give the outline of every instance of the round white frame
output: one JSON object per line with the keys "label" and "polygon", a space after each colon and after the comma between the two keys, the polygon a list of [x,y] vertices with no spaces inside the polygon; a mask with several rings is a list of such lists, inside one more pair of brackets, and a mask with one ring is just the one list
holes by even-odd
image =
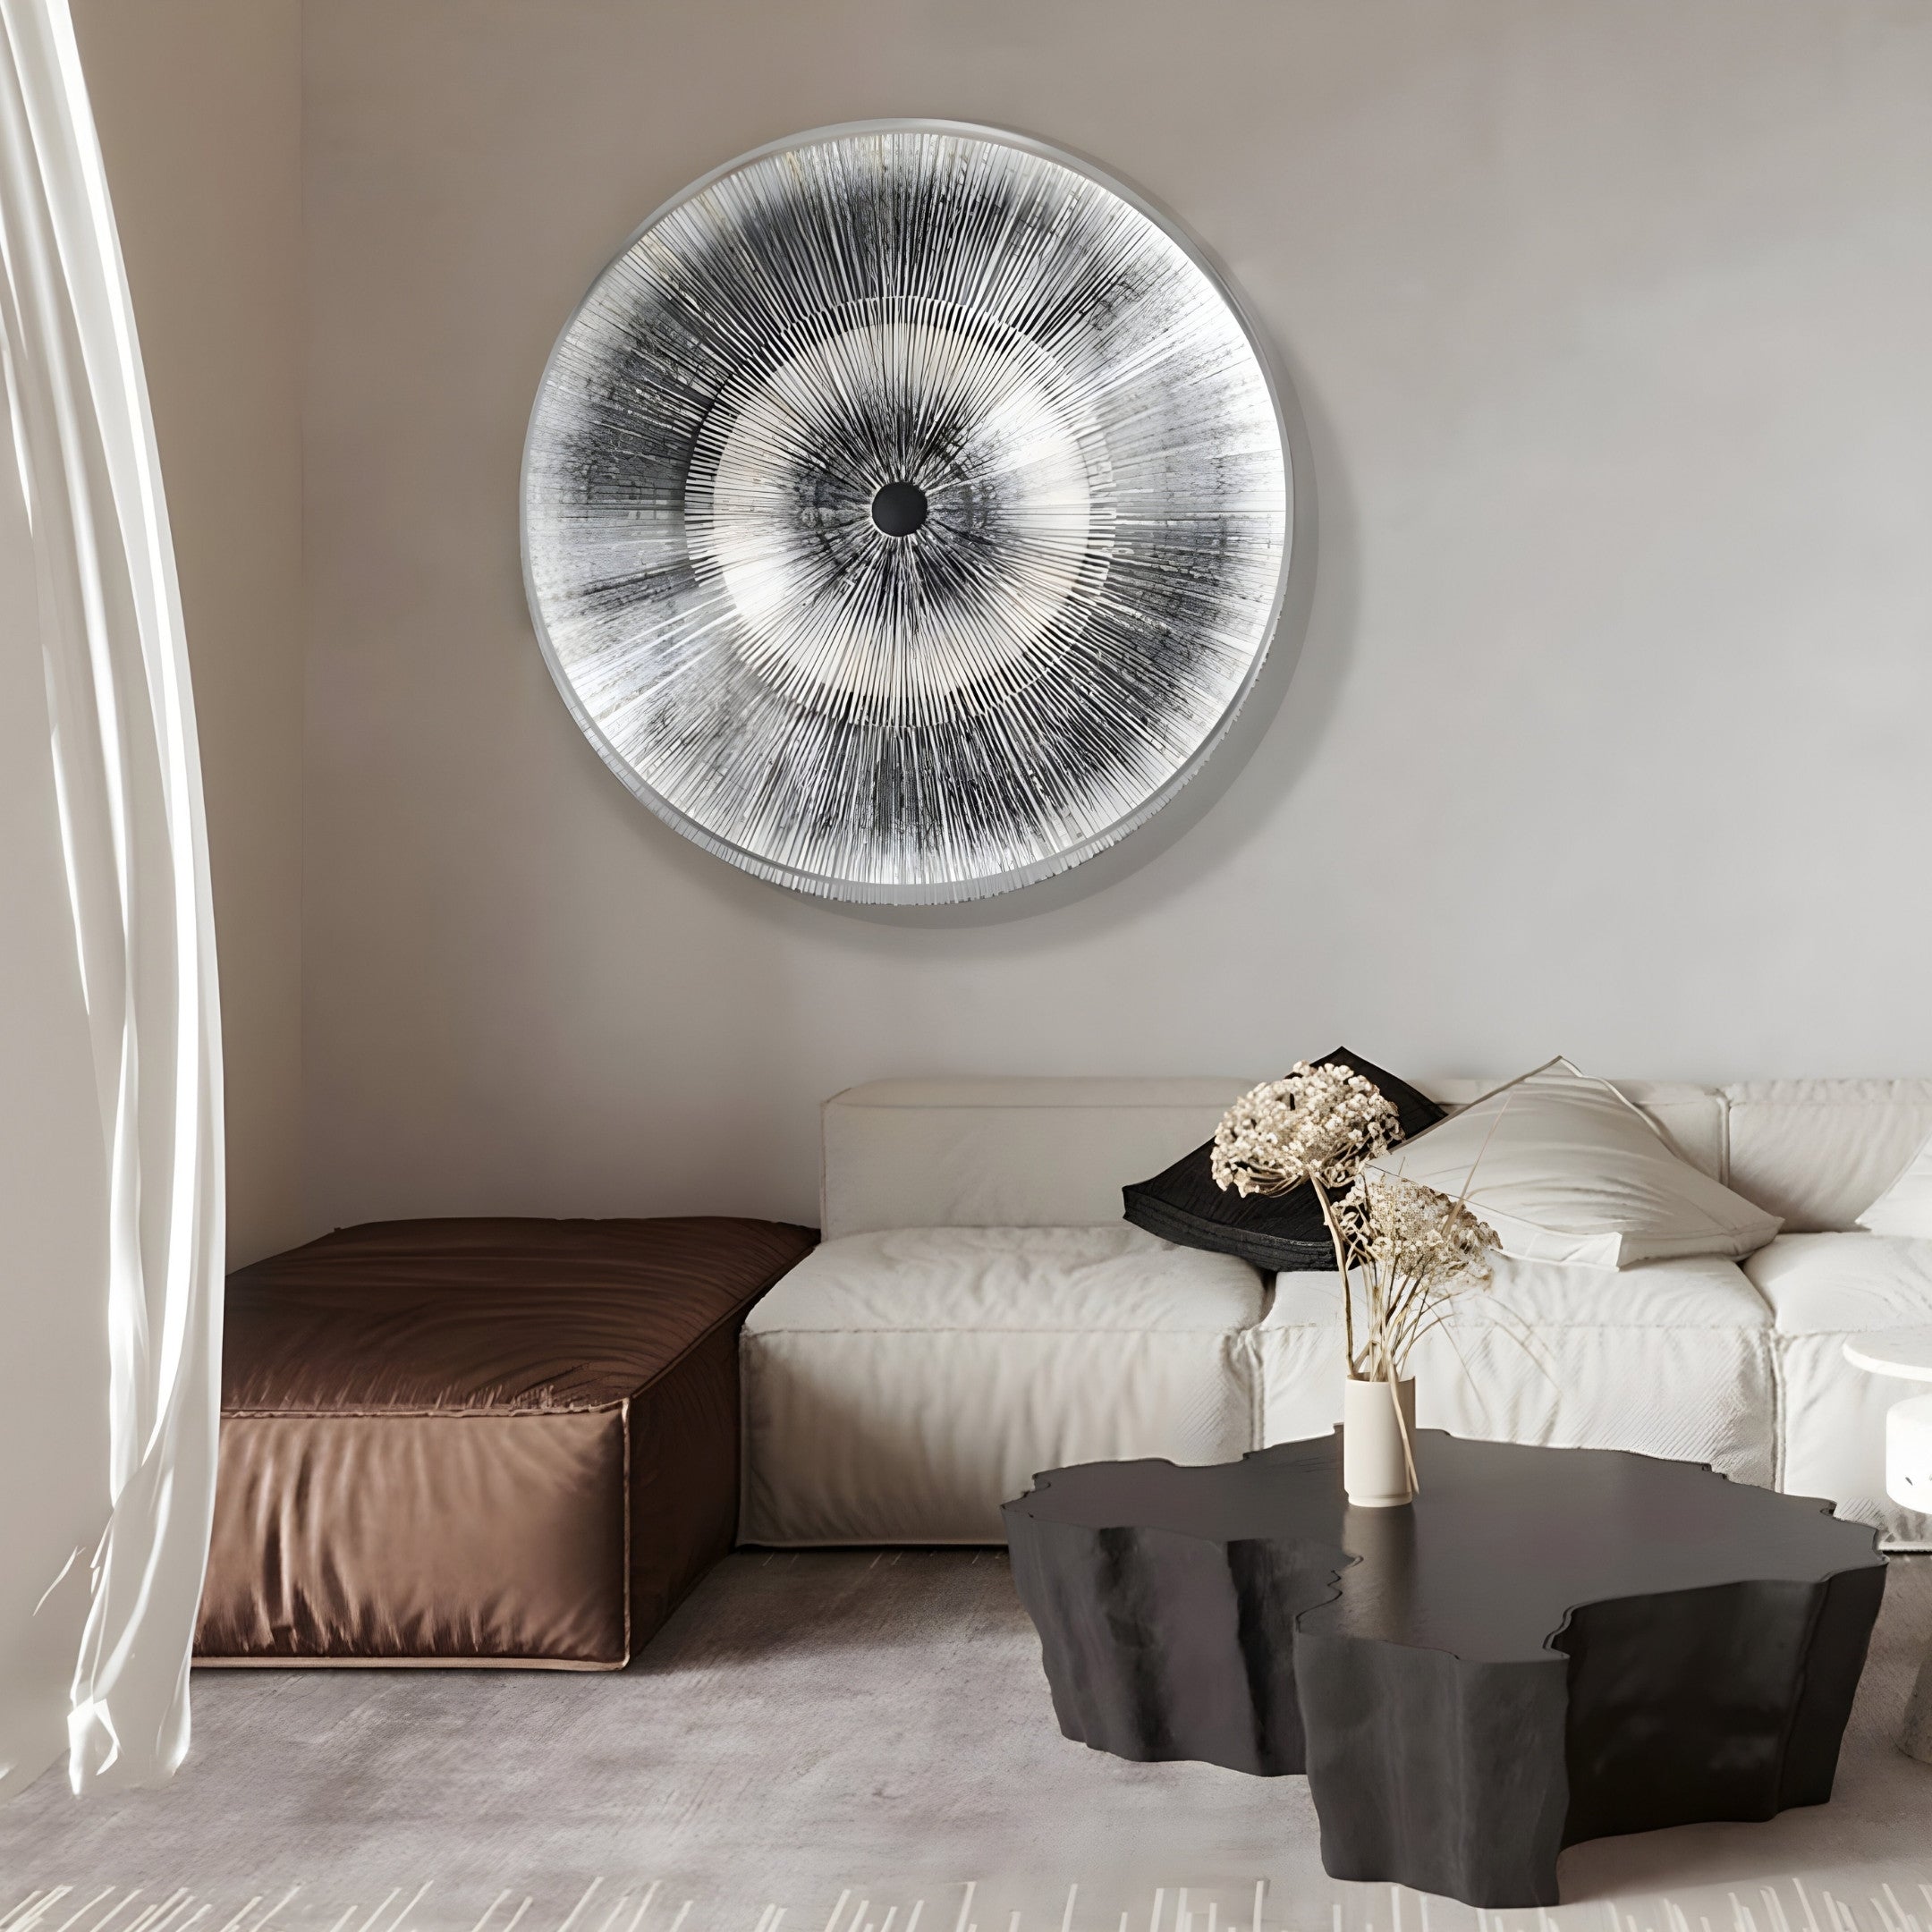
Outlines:
{"label": "round white frame", "polygon": [[1238,291],[1178,219],[1111,173],[1072,151],[1012,131],[945,118],[865,119],[812,128],[746,151],[713,168],[656,208],[623,242],[574,304],[547,358],[535,394],[540,402],[560,354],[595,292],[641,237],[681,207],[738,170],[766,158],[852,135],[928,131],[998,144],[1054,163],[1086,178],[1139,212],[1176,245],[1224,302],[1253,354],[1269,398],[1284,479],[1282,554],[1270,606],[1246,674],[1221,716],[1188,758],[1162,784],[1113,823],[1052,855],[1002,873],[979,876],[958,885],[888,887],[809,874],[743,848],[698,822],[655,790],[612,744],[575,690],[550,637],[533,577],[529,530],[530,479],[537,406],[526,432],[519,478],[519,543],[527,601],[543,659],[572,716],[605,764],[650,811],[699,847],[760,878],[817,899],[837,903],[895,906],[961,904],[1020,890],[1072,869],[1117,844],[1157,816],[1213,758],[1255,690],[1275,642],[1295,563],[1296,479],[1284,397],[1286,379]]}

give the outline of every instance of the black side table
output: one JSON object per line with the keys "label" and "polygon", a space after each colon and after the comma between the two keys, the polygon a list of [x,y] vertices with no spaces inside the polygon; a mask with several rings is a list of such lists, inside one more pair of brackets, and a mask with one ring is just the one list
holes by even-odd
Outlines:
{"label": "black side table", "polygon": [[1732,1483],[1704,1467],[1628,1453],[1467,1441],[1419,1431],[1418,1499],[1399,1510],[1351,1510],[1340,1487],[1340,1436],[1264,1449],[1229,1465],[1181,1468],[1162,1461],[1091,1464],[1047,1473],[1004,1512],[1016,1585],[1039,1633],[1055,1710],[1065,1735],[1131,1760],[1199,1759],[1264,1776],[1306,1772],[1320,1822],[1323,1864],[1333,1877],[1402,1883],[1490,1909],[1557,1903],[1556,1854],[1565,1843],[1699,1820],[1765,1820],[1786,1807],[1825,1802],[1885,1578],[1872,1529],[1832,1519],[1826,1504]]}

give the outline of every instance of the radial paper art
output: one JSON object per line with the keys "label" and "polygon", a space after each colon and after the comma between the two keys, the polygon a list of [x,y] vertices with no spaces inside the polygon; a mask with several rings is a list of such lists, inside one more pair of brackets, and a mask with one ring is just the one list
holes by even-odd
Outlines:
{"label": "radial paper art", "polygon": [[1084,860],[1145,821],[1198,768],[1241,703],[1263,660],[1288,569],[1291,485],[1279,413],[1262,359],[1223,288],[1159,217],[1081,165],[1014,137],[938,123],[833,129],[751,155],[703,181],[654,216],[596,283],[555,347],[538,394],[524,460],[524,547],[531,607],[559,686],[598,752],[648,806],[704,848],[768,880],[841,901],[917,904],[972,899],[1028,884]]}

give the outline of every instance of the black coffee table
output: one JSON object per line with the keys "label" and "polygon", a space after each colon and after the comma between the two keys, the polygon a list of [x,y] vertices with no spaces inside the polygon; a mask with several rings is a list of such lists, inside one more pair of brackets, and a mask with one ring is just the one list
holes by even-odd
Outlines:
{"label": "black coffee table", "polygon": [[1703,1467],[1620,1452],[1543,1449],[1418,1432],[1419,1497],[1399,1510],[1349,1509],[1340,1490],[1340,1433],[1201,1468],[1149,1460],[1052,1470],[1004,1511],[1015,1583],[1039,1633],[1055,1711],[1065,1735],[1131,1760],[1199,1759],[1266,1776],[1306,1772],[1320,1822],[1323,1862],[1333,1877],[1402,1883],[1491,1909],[1557,1903],[1557,1852],[1580,1840],[1696,1821],[1767,1819],[1785,1807],[1825,1802],[1885,1578],[1872,1529],[1831,1519],[1827,1504],[1733,1483]]}

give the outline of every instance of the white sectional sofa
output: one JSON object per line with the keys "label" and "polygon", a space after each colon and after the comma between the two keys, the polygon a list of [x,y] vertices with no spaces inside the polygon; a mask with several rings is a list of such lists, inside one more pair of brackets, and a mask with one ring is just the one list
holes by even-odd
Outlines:
{"label": "white sectional sofa", "polygon": [[[880,1082],[841,1093],[824,1107],[823,1244],[755,1306],[743,1334],[744,1541],[779,1546],[1000,1541],[998,1506],[1046,1467],[1115,1456],[1218,1462],[1266,1444],[1325,1433],[1340,1419],[1342,1372],[1337,1283],[1332,1272],[1263,1275],[1241,1260],[1170,1245],[1123,1222],[1120,1192],[1203,1141],[1247,1080],[968,1080]],[[1612,1270],[1499,1259],[1492,1296],[1517,1322],[1479,1302],[1414,1358],[1422,1425],[1519,1441],[1632,1449],[1710,1463],[1736,1479],[1832,1499],[1841,1514],[1883,1526],[1897,1547],[1932,1547],[1932,1518],[1902,1509],[1884,1496],[1884,1412],[1910,1391],[1851,1368],[1841,1350],[1848,1333],[1932,1321],[1932,1243],[1869,1235],[1852,1225],[1932,1134],[1932,1080],[1753,1082],[1727,1088],[1618,1081],[1689,1160],[1784,1219],[1784,1233],[1741,1263],[1704,1257]],[[1430,1088],[1445,1105],[1462,1105],[1499,1082],[1464,1080]],[[1528,1324],[1527,1352],[1509,1330]]]}

